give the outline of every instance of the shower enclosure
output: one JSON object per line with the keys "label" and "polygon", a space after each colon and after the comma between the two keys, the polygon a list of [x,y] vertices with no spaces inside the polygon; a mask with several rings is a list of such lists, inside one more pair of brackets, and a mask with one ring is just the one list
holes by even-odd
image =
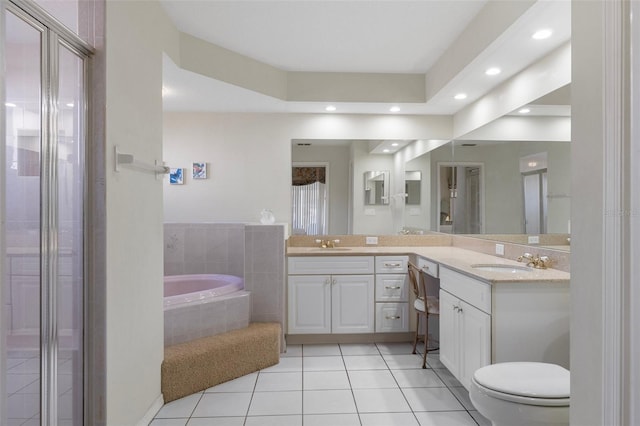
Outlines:
{"label": "shower enclosure", "polygon": [[89,49],[75,34],[34,3],[16,0],[2,3],[2,46],[0,51],[6,72],[0,82],[4,88],[1,165],[0,169],[2,220],[0,252],[2,259],[2,343],[0,355],[3,381],[0,425],[83,425],[84,359],[84,229],[86,114],[86,74]]}

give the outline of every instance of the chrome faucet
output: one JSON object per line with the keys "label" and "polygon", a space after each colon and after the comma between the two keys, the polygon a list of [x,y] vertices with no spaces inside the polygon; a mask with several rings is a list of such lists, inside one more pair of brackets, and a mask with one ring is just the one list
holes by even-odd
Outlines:
{"label": "chrome faucet", "polygon": [[527,261],[526,265],[534,268],[541,269],[545,269],[551,265],[551,259],[547,256],[543,256],[533,255],[529,253],[524,253],[523,255],[518,257],[516,261],[521,262]]}

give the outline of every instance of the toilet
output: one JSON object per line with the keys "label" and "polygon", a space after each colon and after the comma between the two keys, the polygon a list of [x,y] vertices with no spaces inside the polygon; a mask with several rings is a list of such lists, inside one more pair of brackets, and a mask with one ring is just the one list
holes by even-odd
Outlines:
{"label": "toilet", "polygon": [[470,399],[475,408],[495,426],[554,426],[569,425],[570,387],[570,372],[563,367],[553,364],[534,362],[509,362],[489,365],[476,370],[472,379],[469,392]]}

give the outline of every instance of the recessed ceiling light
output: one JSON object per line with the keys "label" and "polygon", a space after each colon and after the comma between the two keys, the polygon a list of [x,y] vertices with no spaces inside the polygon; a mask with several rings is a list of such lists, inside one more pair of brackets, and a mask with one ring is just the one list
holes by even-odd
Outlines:
{"label": "recessed ceiling light", "polygon": [[492,68],[488,68],[485,72],[486,75],[492,76],[497,75],[501,73],[501,69],[496,67],[490,67]]}
{"label": "recessed ceiling light", "polygon": [[532,38],[537,40],[541,40],[549,38],[552,34],[553,33],[551,29],[543,29],[536,31],[532,36]]}
{"label": "recessed ceiling light", "polygon": [[530,112],[530,109],[528,108],[523,108],[518,111],[518,112],[522,114],[526,114]]}
{"label": "recessed ceiling light", "polygon": [[398,112],[400,111],[400,107],[398,106],[393,106],[390,108],[390,112]]}
{"label": "recessed ceiling light", "polygon": [[326,107],[325,110],[330,112],[335,111],[336,111],[336,107],[332,105],[330,105]]}
{"label": "recessed ceiling light", "polygon": [[12,107],[12,108],[17,106],[16,104],[8,102],[6,102],[5,105],[7,107]]}
{"label": "recessed ceiling light", "polygon": [[390,145],[394,147],[400,146],[399,145],[399,143],[395,143],[395,142]]}
{"label": "recessed ceiling light", "polygon": [[385,153],[389,153],[391,151],[388,149],[383,149],[384,154]]}
{"label": "recessed ceiling light", "polygon": [[72,108],[74,107],[74,103],[67,103],[66,106]]}
{"label": "recessed ceiling light", "polygon": [[454,96],[454,99],[458,100],[462,100],[467,98],[467,94],[465,93],[459,93]]}

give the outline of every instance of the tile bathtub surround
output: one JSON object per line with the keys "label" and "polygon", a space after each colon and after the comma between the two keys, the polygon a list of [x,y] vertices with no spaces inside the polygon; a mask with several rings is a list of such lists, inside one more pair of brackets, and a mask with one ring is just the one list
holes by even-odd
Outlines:
{"label": "tile bathtub surround", "polygon": [[224,296],[208,303],[203,303],[166,309],[164,315],[164,346],[169,346],[246,327],[249,325],[250,311],[250,300],[251,296],[249,292],[242,292],[228,296]]}
{"label": "tile bathtub surround", "polygon": [[369,426],[381,425],[388,426],[439,426],[448,425],[489,426],[489,422],[477,413],[470,402],[467,392],[440,363],[436,355],[429,353],[427,370],[421,369],[421,355],[411,355],[411,345],[407,343],[363,344],[291,345],[279,364],[164,405],[150,425],[155,426],[241,425],[316,426],[356,425]]}
{"label": "tile bathtub surround", "polygon": [[243,277],[245,282],[245,290],[251,292],[250,322],[279,322],[284,325],[285,315],[285,252],[284,225],[249,225],[237,223],[198,223],[194,224],[164,223],[164,244],[165,248],[164,261],[165,275],[212,273],[235,275]]}
{"label": "tile bathtub surround", "polygon": [[244,276],[245,240],[245,225],[236,223],[164,223],[164,257],[165,275],[174,275],[212,273]]}

